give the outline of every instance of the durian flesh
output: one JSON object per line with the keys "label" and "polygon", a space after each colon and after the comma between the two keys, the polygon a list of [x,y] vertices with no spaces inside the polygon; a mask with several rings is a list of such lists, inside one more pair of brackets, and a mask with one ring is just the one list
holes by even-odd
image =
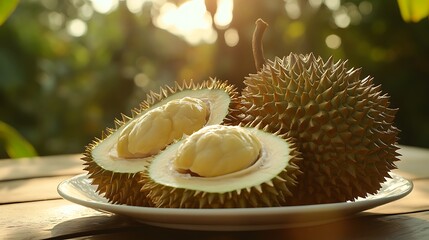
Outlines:
{"label": "durian flesh", "polygon": [[216,177],[235,172],[242,169],[249,167],[254,163],[259,156],[261,148],[261,142],[250,132],[243,128],[212,125],[194,133],[183,141],[178,150],[174,163],[174,168],[180,172],[190,172],[201,177]]}
{"label": "durian flesh", "polygon": [[[134,110],[131,118],[124,115],[122,121],[116,121],[116,129],[108,129],[108,134],[103,134],[102,139],[97,139],[87,146],[83,159],[85,167],[93,184],[97,186],[97,192],[104,195],[111,203],[144,206],[151,206],[145,195],[140,193],[141,184],[138,180],[138,173],[145,170],[152,159],[165,149],[171,143],[207,125],[218,124],[228,120],[228,115],[237,98],[235,87],[225,82],[211,79],[200,84],[192,84],[180,86],[162,88],[159,94],[151,93],[146,101],[142,103],[140,109]],[[150,150],[145,149],[146,145],[151,145]],[[183,115],[188,115],[184,120]]]}
{"label": "durian flesh", "polygon": [[[291,190],[296,183],[296,178],[299,173],[296,162],[300,160],[300,155],[291,141],[255,128],[247,128],[236,126],[219,126],[213,125],[201,129],[186,139],[171,145],[156,158],[152,162],[147,171],[141,173],[143,185],[142,192],[151,199],[155,207],[176,208],[223,208],[268,207],[286,205],[291,196]],[[217,158],[212,158],[215,151],[220,153],[214,154]],[[250,152],[241,151],[247,148]],[[205,144],[209,149],[205,148]]]}
{"label": "durian flesh", "polygon": [[161,106],[148,111],[130,122],[121,132],[117,144],[117,155],[120,157],[130,158],[150,156],[156,154],[174,141],[181,138],[184,135],[189,135],[206,125],[208,117],[210,113],[208,104],[199,98],[185,97],[184,98],[172,100]]}
{"label": "durian flesh", "polygon": [[237,117],[242,123],[266,125],[270,131],[283,133],[297,140],[298,149],[303,153],[303,160],[298,164],[303,173],[298,179],[299,183],[295,191],[294,204],[314,204],[346,201],[376,193],[391,170],[395,168],[394,162],[398,160],[397,147],[398,129],[392,125],[397,110],[389,107],[389,97],[381,92],[381,87],[374,85],[372,77],[360,78],[361,69],[347,68],[346,61],[333,62],[332,57],[325,61],[311,54],[305,55],[291,54],[282,59],[278,58],[269,62],[256,74],[252,74],[244,80],[245,86],[242,93],[241,114]]}

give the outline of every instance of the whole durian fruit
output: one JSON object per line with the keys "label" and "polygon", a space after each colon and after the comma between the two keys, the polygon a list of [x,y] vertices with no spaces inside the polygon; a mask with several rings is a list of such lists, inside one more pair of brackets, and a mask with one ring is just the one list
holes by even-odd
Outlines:
{"label": "whole durian fruit", "polygon": [[205,126],[233,121],[228,117],[237,103],[238,93],[235,87],[225,81],[210,79],[199,84],[195,84],[191,82],[180,85],[176,83],[174,87],[164,87],[157,93],[151,92],[148,96],[146,101],[142,102],[139,109],[134,109],[132,117],[123,116],[123,120],[115,120],[116,129],[107,129],[107,133],[103,133],[101,139],[96,139],[87,146],[83,157],[85,168],[93,185],[97,186],[96,191],[107,199],[110,203],[143,206],[151,206],[152,204],[140,190],[143,184],[140,180],[139,173],[145,171],[151,161],[164,151],[166,147],[185,136],[189,135]]}
{"label": "whole durian fruit", "polygon": [[259,19],[254,35],[254,49],[255,62],[259,71],[255,74],[250,74],[244,81],[245,87],[242,92],[242,99],[238,118],[243,123],[266,125],[270,131],[283,133],[296,139],[299,151],[303,153],[303,160],[298,164],[303,173],[298,179],[298,187],[294,193],[294,204],[317,204],[348,201],[376,193],[395,166],[394,162],[398,160],[397,143],[399,130],[393,125],[397,109],[389,108],[389,96],[382,93],[380,85],[374,85],[372,77],[361,78],[361,69],[347,68],[347,61],[334,62],[332,58],[325,60],[312,54],[303,55],[292,53],[285,57],[265,62],[260,41],[267,24]]}

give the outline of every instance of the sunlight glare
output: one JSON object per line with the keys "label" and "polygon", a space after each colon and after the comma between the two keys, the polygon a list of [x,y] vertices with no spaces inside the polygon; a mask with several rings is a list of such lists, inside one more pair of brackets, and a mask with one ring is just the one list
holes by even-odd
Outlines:
{"label": "sunlight glare", "polygon": [[233,28],[228,28],[230,29],[226,30],[224,34],[225,42],[229,47],[233,47],[237,45],[239,41],[239,35],[237,30]]}
{"label": "sunlight glare", "polygon": [[231,22],[233,17],[233,0],[217,0],[217,6],[218,4],[217,10],[214,16],[214,22],[218,28],[223,29],[227,28]]}
{"label": "sunlight glare", "polygon": [[350,25],[351,21],[351,20],[350,16],[349,16],[346,8],[343,7],[333,13],[334,21],[337,26],[341,28],[346,28]]}
{"label": "sunlight glare", "polygon": [[341,5],[340,0],[324,0],[324,3],[326,6],[327,7],[331,10],[338,10],[340,6]]}
{"label": "sunlight glare", "polygon": [[136,86],[143,88],[147,87],[147,86],[150,82],[151,81],[149,77],[145,74],[144,73],[141,73],[137,74],[134,78],[134,82]]}
{"label": "sunlight glare", "polygon": [[309,4],[314,8],[316,9],[320,7],[322,3],[322,0],[308,0]]}
{"label": "sunlight glare", "polygon": [[332,35],[327,36],[325,40],[325,42],[328,47],[332,49],[338,49],[341,45],[341,39],[338,35],[334,34],[330,34]]}
{"label": "sunlight glare", "polygon": [[286,11],[288,16],[292,19],[298,19],[301,15],[301,10],[299,4],[297,0],[285,0],[285,9]]}
{"label": "sunlight glare", "polygon": [[61,29],[65,21],[65,17],[62,13],[56,12],[50,12],[48,15],[48,21],[49,27],[53,30],[57,30]]}
{"label": "sunlight glare", "polygon": [[94,10],[91,6],[91,5],[86,3],[79,7],[78,9],[78,13],[80,18],[84,20],[90,20],[93,14]]}
{"label": "sunlight glare", "polygon": [[128,9],[131,13],[137,13],[141,12],[142,8],[146,2],[148,2],[151,0],[127,0],[126,3],[126,5]]}
{"label": "sunlight glare", "polygon": [[92,5],[95,11],[99,12],[97,13],[105,14],[109,13],[117,8],[119,0],[91,0]]}
{"label": "sunlight glare", "polygon": [[83,36],[87,31],[87,24],[83,21],[79,19],[74,19],[67,23],[67,31],[71,36],[78,37]]}
{"label": "sunlight glare", "polygon": [[158,27],[166,30],[176,35],[182,36],[185,40],[191,44],[197,44],[201,42],[213,43],[217,39],[217,35],[212,26],[212,19],[209,12],[208,13],[204,1],[205,0],[192,0],[184,3],[179,6],[169,2],[162,5],[159,15],[155,17],[154,24]]}

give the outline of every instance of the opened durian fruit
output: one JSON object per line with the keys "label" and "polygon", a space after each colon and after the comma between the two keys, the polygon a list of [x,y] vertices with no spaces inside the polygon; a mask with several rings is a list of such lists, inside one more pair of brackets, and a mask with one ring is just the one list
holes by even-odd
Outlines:
{"label": "opened durian fruit", "polygon": [[259,19],[255,30],[253,46],[255,63],[259,72],[249,75],[244,81],[245,87],[242,92],[241,111],[237,117],[242,124],[257,124],[265,126],[272,132],[278,132],[296,139],[298,148],[304,158],[298,165],[303,174],[298,177],[298,186],[293,193],[293,204],[299,205],[351,201],[377,192],[386,178],[390,177],[389,172],[396,167],[394,162],[398,160],[397,146],[398,130],[393,124],[397,109],[389,108],[389,96],[382,93],[380,85],[374,85],[372,77],[361,78],[361,69],[347,68],[347,61],[334,62],[331,58],[324,60],[311,54],[304,55],[292,53],[282,58],[276,57],[272,60],[264,61],[261,39],[267,24]]}
{"label": "opened durian fruit", "polygon": [[176,208],[234,208],[286,206],[292,196],[291,192],[296,184],[296,179],[300,172],[296,164],[300,159],[300,154],[296,149],[292,141],[256,128],[250,128],[235,126],[211,125],[201,129],[185,139],[170,146],[152,161],[147,171],[143,172],[141,181],[143,185],[142,192],[150,198],[155,207]]}
{"label": "opened durian fruit", "polygon": [[167,146],[180,139],[185,135],[189,135],[205,126],[232,121],[228,118],[238,97],[234,86],[225,82],[211,79],[199,84],[187,83],[181,85],[177,84],[173,87],[161,88],[159,94],[151,92],[148,96],[147,100],[142,103],[139,109],[134,109],[132,117],[123,116],[122,120],[115,121],[116,129],[107,129],[107,134],[103,133],[101,139],[97,139],[87,146],[83,159],[85,167],[93,184],[97,186],[97,192],[105,197],[112,203],[143,206],[150,206],[151,202],[140,192],[141,186],[139,173],[145,170],[152,159],[162,153]]}

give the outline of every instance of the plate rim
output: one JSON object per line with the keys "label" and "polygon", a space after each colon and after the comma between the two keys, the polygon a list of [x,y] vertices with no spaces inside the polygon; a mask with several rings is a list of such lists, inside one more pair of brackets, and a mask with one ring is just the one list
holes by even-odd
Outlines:
{"label": "plate rim", "polygon": [[[121,215],[127,215],[137,220],[137,221],[151,225],[170,228],[194,230],[250,230],[273,229],[301,226],[314,225],[335,221],[349,217],[355,214],[399,199],[409,194],[413,188],[413,182],[403,177],[396,173],[391,172],[390,175],[404,181],[406,188],[391,195],[382,197],[377,197],[370,199],[364,198],[351,202],[346,202],[306,205],[273,207],[249,208],[216,208],[212,209],[168,208],[160,208],[135,206],[114,204],[107,202],[98,201],[82,193],[87,199],[83,199],[67,192],[67,187],[78,190],[72,181],[82,181],[88,178],[88,173],[79,174],[60,182],[57,187],[57,191],[61,197],[71,202],[100,211]],[[272,222],[262,226],[259,224],[249,224],[237,222],[237,225],[231,225],[231,221],[236,218],[263,217],[271,217],[275,219],[302,214],[305,216],[312,214],[320,214],[324,213],[328,215],[340,210],[340,214],[337,214],[335,218],[322,219],[322,221],[306,221],[304,216],[304,221],[290,222],[286,220],[283,222]],[[95,191],[95,186],[88,184],[83,184],[99,197],[104,198]],[[221,223],[217,224],[217,218],[230,218],[227,225]],[[184,217],[184,222],[171,221],[170,218],[179,216]],[[204,222],[192,222],[196,218],[205,218]],[[203,224],[208,222],[213,222],[216,224]],[[157,221],[150,221],[153,217]]]}

